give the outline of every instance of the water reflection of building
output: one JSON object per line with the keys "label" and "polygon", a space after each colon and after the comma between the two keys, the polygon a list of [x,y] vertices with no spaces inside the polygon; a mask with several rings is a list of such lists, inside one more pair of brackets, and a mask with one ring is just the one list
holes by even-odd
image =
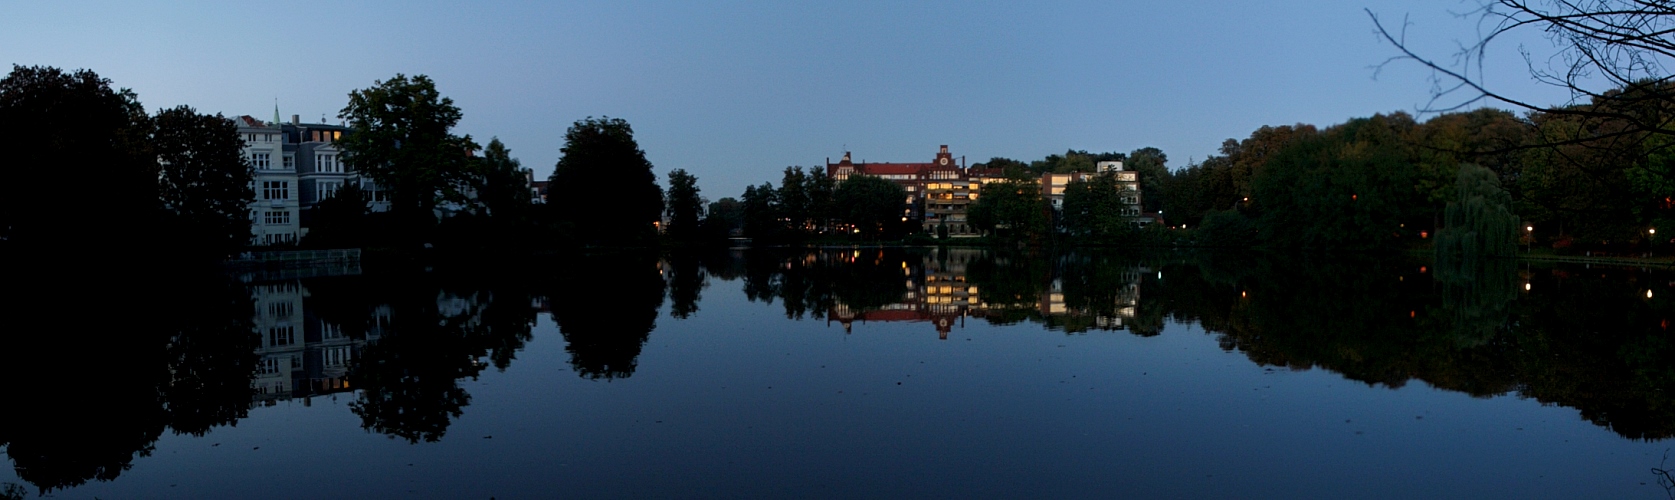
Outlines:
{"label": "water reflection of building", "polygon": [[[1087,328],[1102,330],[1126,330],[1136,316],[1140,295],[1139,287],[1141,276],[1150,270],[1144,267],[1134,267],[1121,271],[1120,278],[1111,282],[1091,284],[1097,287],[1115,287],[1111,304],[1098,303],[1070,304],[1066,302],[1063,277],[1054,278],[1041,298],[1039,314],[1049,319],[1052,326],[1064,326],[1067,330]],[[1103,297],[1103,294],[1091,295]]]}
{"label": "water reflection of building", "polygon": [[315,316],[302,307],[309,291],[298,280],[252,285],[255,310],[253,325],[261,340],[256,352],[259,358],[256,375],[252,383],[255,403],[270,404],[281,400],[350,391],[347,379],[349,368],[369,341],[376,341],[389,323],[389,307],[383,306],[374,310],[365,338],[354,338],[345,334],[343,326]]}
{"label": "water reflection of building", "polygon": [[[1111,303],[1067,303],[1063,277],[1050,277],[1048,282],[1040,285],[1042,292],[1036,302],[1001,299],[992,303],[985,300],[980,287],[969,280],[968,269],[973,262],[996,258],[981,249],[942,249],[911,262],[902,262],[904,288],[901,300],[876,308],[856,308],[836,299],[827,319],[839,321],[847,333],[855,322],[881,321],[931,322],[944,340],[955,326],[963,327],[967,317],[987,318],[1008,310],[1035,310],[1048,325],[1074,331],[1090,328],[1102,330],[1125,330],[1137,315],[1141,276],[1149,270],[1138,266],[1122,270],[1117,280],[1089,285],[1110,292]],[[1101,302],[1107,293],[1089,294]]]}

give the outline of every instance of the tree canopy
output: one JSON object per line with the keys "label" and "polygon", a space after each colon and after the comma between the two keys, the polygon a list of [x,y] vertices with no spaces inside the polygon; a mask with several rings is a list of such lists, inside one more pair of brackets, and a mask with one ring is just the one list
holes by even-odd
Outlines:
{"label": "tree canopy", "polygon": [[550,177],[549,202],[556,218],[566,224],[580,241],[592,244],[630,244],[650,241],[664,210],[663,194],[650,163],[635,141],[632,128],[625,120],[606,117],[590,118],[576,122],[567,130],[562,155]]}
{"label": "tree canopy", "polygon": [[865,237],[877,237],[892,228],[898,226],[903,215],[903,205],[907,195],[906,190],[896,183],[879,177],[866,175],[855,175],[838,184],[834,194],[835,206],[839,207],[839,218],[844,222],[850,224]]}
{"label": "tree canopy", "polygon": [[667,202],[666,214],[668,221],[666,232],[671,238],[680,241],[689,241],[697,238],[700,234],[699,227],[703,214],[705,202],[696,183],[698,179],[683,169],[675,169],[668,172],[669,186],[666,198]]}
{"label": "tree canopy", "polygon": [[431,212],[442,200],[466,202],[464,188],[471,184],[471,153],[480,148],[467,136],[453,135],[452,128],[462,119],[462,113],[450,98],[442,97],[429,77],[424,75],[409,77],[399,73],[389,80],[375,81],[372,87],[350,91],[348,104],[337,115],[346,120],[353,131],[339,141],[347,164],[373,180],[390,193],[393,210],[411,219],[434,217]]}
{"label": "tree canopy", "polygon": [[253,173],[242,155],[243,144],[232,121],[219,115],[201,115],[187,105],[159,111],[154,119],[155,128],[150,142],[161,166],[160,193],[165,212],[172,216],[181,246],[224,255],[247,244],[251,237],[251,221],[248,206],[254,195],[252,187]]}
{"label": "tree canopy", "polygon": [[[99,241],[135,241],[159,213],[157,158],[149,151],[150,120],[133,91],[112,89],[111,82],[88,70],[66,72],[56,68],[15,66],[0,83],[0,146],[9,152],[9,178],[0,184],[0,243],[6,246],[68,248],[93,246]],[[112,207],[122,207],[122,222],[112,224]]]}

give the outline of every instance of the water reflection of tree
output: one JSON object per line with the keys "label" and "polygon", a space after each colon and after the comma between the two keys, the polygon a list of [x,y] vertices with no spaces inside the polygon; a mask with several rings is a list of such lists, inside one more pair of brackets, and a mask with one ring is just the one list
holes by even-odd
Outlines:
{"label": "water reflection of tree", "polygon": [[584,378],[601,379],[626,378],[634,373],[638,356],[655,325],[657,315],[665,297],[666,283],[660,273],[656,255],[626,252],[573,257],[555,267],[541,285],[547,290],[552,317],[566,341],[573,369]]}
{"label": "water reflection of tree", "polygon": [[689,318],[698,311],[698,306],[703,288],[707,287],[707,275],[698,255],[688,252],[677,252],[666,259],[664,268],[667,276],[671,306],[671,316],[680,319]]}
{"label": "water reflection of tree", "polygon": [[[338,304],[316,312],[348,323],[348,330],[363,333],[376,326],[383,335],[368,345],[350,371],[349,383],[360,390],[350,408],[362,418],[362,427],[411,442],[440,440],[471,398],[459,384],[459,379],[478,376],[491,363],[502,371],[529,339],[534,320],[531,294],[514,279],[477,278],[479,270],[386,276],[370,279],[335,280],[311,284],[311,296]],[[373,313],[385,309],[387,316]],[[388,323],[373,325],[374,320]]]}
{"label": "water reflection of tree", "polygon": [[1675,346],[1667,329],[1675,306],[1662,297],[1648,298],[1646,275],[1621,271],[1538,271],[1528,276],[1531,293],[1522,293],[1517,272],[1509,266],[1487,262],[1467,273],[1454,269],[1439,269],[1433,281],[1428,264],[1287,256],[1255,259],[1229,274],[1186,261],[1165,267],[1156,287],[1147,285],[1149,294],[1176,319],[1200,322],[1206,330],[1219,336],[1224,348],[1240,351],[1259,364],[1297,368],[1321,367],[1365,383],[1399,387],[1416,378],[1437,387],[1483,397],[1514,392],[1546,403],[1574,407],[1587,419],[1635,440],[1675,438]]}
{"label": "water reflection of tree", "polygon": [[[76,276],[57,273],[37,280],[37,269],[0,268],[0,312],[16,322],[45,326],[0,335],[0,351],[9,354],[0,366],[0,376],[27,384],[14,384],[9,398],[14,402],[0,419],[0,444],[5,446],[19,476],[44,492],[76,486],[91,480],[112,481],[130,466],[135,457],[148,455],[163,430],[200,435],[216,426],[235,423],[247,410],[255,361],[249,319],[251,304],[247,289],[212,271],[162,263],[159,267],[178,271],[169,275],[143,268]],[[104,290],[143,290],[106,300],[88,300],[104,296]],[[103,321],[77,321],[91,316]]]}
{"label": "water reflection of tree", "polygon": [[967,280],[980,290],[981,295],[987,306],[986,319],[993,324],[1012,324],[1024,321],[1041,321],[1042,317],[1039,305],[1043,291],[1050,282],[1051,257],[1028,252],[996,251],[987,258],[974,261],[967,265]]}
{"label": "water reflection of tree", "polygon": [[751,250],[743,253],[744,273],[744,292],[749,300],[767,302],[780,301],[788,319],[801,319],[806,316],[821,318],[833,307],[840,304],[855,312],[877,309],[903,301],[907,289],[905,283],[912,279],[910,267],[915,267],[923,252],[899,248],[866,248],[837,250],[767,249]]}

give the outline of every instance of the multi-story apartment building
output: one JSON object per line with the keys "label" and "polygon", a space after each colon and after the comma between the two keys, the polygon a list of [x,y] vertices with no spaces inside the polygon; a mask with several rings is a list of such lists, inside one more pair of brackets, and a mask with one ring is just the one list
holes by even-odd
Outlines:
{"label": "multi-story apartment building", "polygon": [[245,115],[234,120],[245,143],[244,156],[255,172],[252,188],[256,196],[250,205],[253,227],[251,245],[260,246],[294,244],[307,234],[308,222],[314,208],[349,183],[357,183],[362,190],[373,212],[389,210],[389,193],[345,164],[339,142],[350,130],[347,126],[318,123],[301,123],[299,115],[293,115],[289,123],[278,123],[277,111],[274,122],[267,122]]}
{"label": "multi-story apartment building", "polygon": [[1141,209],[1140,184],[1137,171],[1126,171],[1121,161],[1101,161],[1096,164],[1095,173],[1079,172],[1062,174],[1054,173],[1043,174],[1041,184],[1043,197],[1049,201],[1056,215],[1062,212],[1065,188],[1073,181],[1088,181],[1099,175],[1114,175],[1123,204],[1122,215],[1128,218],[1132,224],[1143,226],[1152,222],[1151,218],[1142,216]]}
{"label": "multi-story apartment building", "polygon": [[244,142],[244,157],[253,170],[252,190],[256,196],[249,205],[252,228],[252,245],[259,246],[295,243],[302,237],[300,208],[299,181],[295,155],[286,138],[286,133],[276,124],[263,122],[249,116],[240,116],[235,121],[237,130]]}
{"label": "multi-story apartment building", "polygon": [[300,204],[304,213],[310,211],[320,202],[331,197],[348,182],[361,182],[360,177],[349,169],[342,159],[337,143],[348,131],[348,127],[337,125],[300,123],[299,116],[293,115],[291,123],[283,125],[287,141],[287,146],[293,153],[296,159]]}

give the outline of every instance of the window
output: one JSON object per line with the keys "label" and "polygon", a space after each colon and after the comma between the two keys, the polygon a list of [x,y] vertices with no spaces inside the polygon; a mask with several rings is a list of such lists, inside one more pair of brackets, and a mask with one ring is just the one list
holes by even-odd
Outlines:
{"label": "window", "polygon": [[322,320],[320,324],[321,328],[321,335],[323,340],[332,340],[345,338],[340,325],[329,323]]}
{"label": "window", "polygon": [[273,375],[279,373],[279,367],[278,360],[273,358],[266,358],[261,360],[260,365],[257,371],[257,375]]}
{"label": "window", "polygon": [[341,187],[342,183],[340,182],[335,182],[321,181],[316,184],[317,190],[317,201],[322,201],[334,196]]}
{"label": "window", "polygon": [[288,181],[262,181],[262,189],[263,199],[268,200],[289,200]]}
{"label": "window", "polygon": [[321,172],[341,173],[342,171],[336,161],[336,156],[327,154],[316,155],[316,171]]}
{"label": "window", "polygon": [[286,346],[294,344],[295,340],[294,335],[294,327],[288,325],[282,326],[268,328],[269,346]]}
{"label": "window", "polygon": [[268,304],[268,313],[267,317],[279,317],[290,316],[294,310],[294,305],[289,302],[277,302]]}
{"label": "window", "polygon": [[323,363],[325,367],[338,367],[347,366],[350,358],[350,346],[342,346],[340,347],[327,348],[322,351]]}
{"label": "window", "polygon": [[270,168],[270,153],[253,153],[251,156],[250,162],[253,168],[264,170]]}
{"label": "window", "polygon": [[291,170],[295,168],[295,155],[285,155],[283,158],[283,169]]}
{"label": "window", "polygon": [[290,224],[290,211],[267,211],[264,215],[264,224],[269,225],[286,225]]}

